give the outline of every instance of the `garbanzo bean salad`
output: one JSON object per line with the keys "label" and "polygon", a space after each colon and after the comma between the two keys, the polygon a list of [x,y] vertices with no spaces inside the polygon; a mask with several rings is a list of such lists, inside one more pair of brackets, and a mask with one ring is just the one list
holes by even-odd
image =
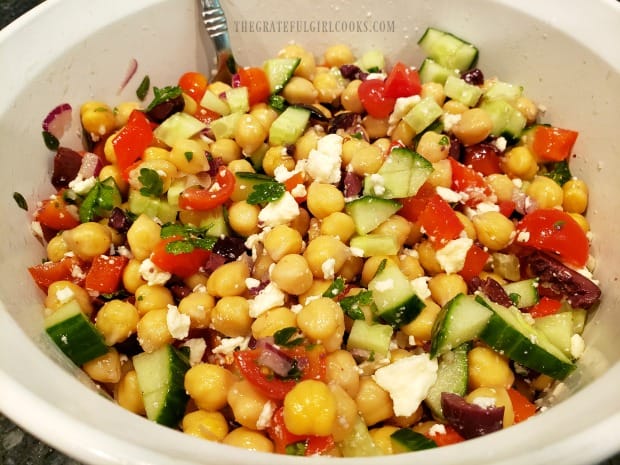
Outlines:
{"label": "garbanzo bean salad", "polygon": [[72,105],[62,104],[44,120],[44,138],[55,154],[52,183],[58,192],[39,203],[31,226],[46,244],[46,261],[28,269],[45,296],[46,331],[59,348],[123,407],[149,419],[204,439],[261,451],[298,455],[362,456],[398,453],[452,444],[520,423],[537,412],[537,401],[554,382],[569,376],[585,347],[581,335],[588,309],[597,304],[601,293],[589,270],[588,188],[583,181],[571,175],[569,165],[577,132],[543,124],[544,112],[517,86],[475,68],[478,51],[473,45],[449,33],[430,27],[418,43],[428,56],[418,69],[401,62],[389,63],[374,49],[357,58],[346,44],[330,46],[320,58],[292,43],[261,67],[237,68],[231,83],[211,82],[199,72],[185,72],[175,84],[151,89],[145,77],[133,102],[85,102],[80,109],[85,148],[59,147],[60,128]]}

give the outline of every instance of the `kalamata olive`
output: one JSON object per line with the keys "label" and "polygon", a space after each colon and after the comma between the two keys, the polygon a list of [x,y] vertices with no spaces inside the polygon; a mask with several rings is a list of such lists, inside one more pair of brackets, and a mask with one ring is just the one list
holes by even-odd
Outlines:
{"label": "kalamata olive", "polygon": [[359,79],[359,75],[362,71],[361,70],[358,66],[351,64],[345,64],[340,67],[340,71],[342,75],[345,79],[351,79],[349,80]]}
{"label": "kalamata olive", "polygon": [[160,123],[166,119],[173,114],[182,111],[184,108],[184,100],[181,94],[178,96],[173,98],[165,101],[158,104],[149,111],[147,113],[148,118],[152,121]]}
{"label": "kalamata olive", "polygon": [[441,403],[442,411],[446,420],[462,436],[467,439],[482,436],[502,429],[503,423],[504,407],[489,407],[485,408],[475,404],[470,404],[462,397],[457,394],[446,392],[441,393]]}
{"label": "kalamata olive", "polygon": [[350,112],[341,112],[334,116],[330,121],[327,132],[331,134],[336,132],[341,129],[348,133],[351,133],[350,129],[361,127],[361,118],[358,113]]}
{"label": "kalamata olive", "polygon": [[126,233],[129,229],[132,224],[132,221],[125,211],[119,207],[115,207],[112,211],[110,216],[108,219],[108,226],[121,233]]}
{"label": "kalamata olive", "polygon": [[477,68],[475,68],[465,72],[461,74],[461,78],[468,83],[472,85],[481,86],[484,82],[484,76],[481,70]]}
{"label": "kalamata olive", "polygon": [[448,156],[458,161],[461,161],[463,153],[463,146],[459,139],[452,135],[451,134],[450,138],[450,144],[449,149]]}
{"label": "kalamata olive", "polygon": [[82,156],[77,152],[71,149],[64,147],[59,147],[55,156],[52,176],[51,181],[53,186],[58,189],[68,186],[69,182],[76,178],[82,163]]}
{"label": "kalamata olive", "polygon": [[231,261],[235,260],[246,252],[245,244],[243,240],[239,238],[233,237],[228,237],[226,236],[218,238],[218,239],[213,247],[212,252],[216,253],[224,257],[227,261]]}
{"label": "kalamata olive", "polygon": [[359,176],[352,172],[346,170],[343,180],[343,190],[345,198],[354,197],[360,193],[362,189],[362,180]]}
{"label": "kalamata olive", "polygon": [[500,151],[494,145],[487,143],[481,143],[469,146],[464,148],[464,156],[463,163],[468,166],[470,166],[485,176],[497,173],[501,173],[500,158]]}

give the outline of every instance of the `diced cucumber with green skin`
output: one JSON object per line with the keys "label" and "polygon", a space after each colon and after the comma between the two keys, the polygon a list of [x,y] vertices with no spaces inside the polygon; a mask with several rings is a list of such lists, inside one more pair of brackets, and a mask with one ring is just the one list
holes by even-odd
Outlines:
{"label": "diced cucumber with green skin", "polygon": [[394,236],[374,234],[369,234],[367,235],[355,236],[351,238],[349,245],[351,248],[363,251],[363,257],[367,257],[379,255],[397,255],[400,249],[400,245]]}
{"label": "diced cucumber with green skin", "polygon": [[573,329],[576,334],[582,334],[585,326],[587,315],[587,310],[583,309],[574,309],[570,311],[572,311],[573,315]]}
{"label": "diced cucumber with green skin", "polygon": [[231,113],[231,109],[227,101],[221,98],[212,91],[210,90],[206,90],[201,100],[200,105],[205,108],[219,114],[223,116],[227,115]]}
{"label": "diced cucumber with green skin", "polygon": [[430,353],[431,357],[436,357],[445,353],[457,347],[466,342],[476,339],[480,333],[486,326],[493,313],[492,311],[477,301],[473,295],[459,294],[443,306],[436,319],[432,329]]}
{"label": "diced cucumber with green skin", "polygon": [[178,208],[180,194],[185,190],[187,186],[185,179],[176,179],[172,181],[170,186],[166,194],[166,199],[167,197],[168,204],[176,208]]}
{"label": "diced cucumber with green skin", "polygon": [[432,97],[425,97],[410,110],[402,119],[418,134],[428,127],[443,114],[443,110]]}
{"label": "diced cucumber with green skin", "polygon": [[368,288],[373,294],[373,300],[377,309],[377,317],[396,328],[400,327],[407,324],[416,318],[425,306],[424,302],[418,297],[409,280],[400,269],[397,264],[390,260],[386,260],[372,280],[368,283]]}
{"label": "diced cucumber with green skin", "polygon": [[484,92],[484,99],[488,101],[497,100],[503,100],[513,104],[517,99],[522,96],[523,88],[514,84],[501,81],[496,81]]}
{"label": "diced cucumber with green skin", "polygon": [[138,191],[132,189],[129,193],[128,202],[129,211],[136,215],[145,214],[153,219],[158,218],[163,223],[171,223],[177,220],[178,206],[175,206],[162,199],[145,196]]}
{"label": "diced cucumber with green skin", "polygon": [[376,228],[382,223],[398,211],[402,206],[399,202],[389,199],[385,199],[373,196],[364,196],[349,202],[345,206],[346,213],[352,217],[358,234],[362,235],[367,234]]}
{"label": "diced cucumber with green skin", "polygon": [[478,57],[478,49],[470,43],[452,34],[435,28],[429,27],[418,41],[418,43],[425,52],[425,54],[439,64],[449,69],[455,69],[461,71],[465,71],[473,67]]}
{"label": "diced cucumber with green skin", "polygon": [[432,164],[419,154],[411,150],[404,148],[394,148],[390,153],[376,174],[365,177],[363,195],[368,195],[391,199],[398,198],[405,198],[415,195],[434,170]]}
{"label": "diced cucumber with green skin", "polygon": [[452,70],[441,65],[427,57],[422,63],[419,70],[420,81],[423,83],[435,82],[444,85],[449,76],[454,76],[458,78],[459,74],[456,70]]}
{"label": "diced cucumber with green skin", "polygon": [[200,224],[197,226],[204,228],[208,228],[207,234],[214,237],[229,236],[231,232],[228,223],[228,216],[226,208],[223,206],[219,206],[202,213]]}
{"label": "diced cucumber with green skin", "polygon": [[300,58],[274,58],[265,61],[263,68],[267,76],[270,88],[270,93],[275,94],[280,93],[293,75],[301,60]]}
{"label": "diced cucumber with green skin", "polygon": [[555,379],[563,379],[575,369],[573,362],[559,349],[540,331],[528,323],[521,312],[514,306],[507,308],[479,296],[475,299],[483,305],[492,310],[492,315],[484,328],[479,335],[480,339],[501,354],[524,366],[540,373],[545,374]]}
{"label": "diced cucumber with green skin", "polygon": [[369,323],[364,320],[354,320],[353,324],[351,328],[347,342],[347,350],[358,349],[366,350],[375,355],[375,359],[379,358],[383,358],[387,356],[389,352],[390,343],[393,335],[393,330],[391,326],[377,323]]}
{"label": "diced cucumber with green skin", "polygon": [[241,113],[232,113],[227,115],[226,115],[212,121],[210,127],[216,139],[216,140],[225,139],[232,139],[234,136],[236,126],[238,122],[242,115]]}
{"label": "diced cucumber with green skin", "polygon": [[539,302],[538,285],[538,278],[531,278],[502,285],[511,300],[517,308],[526,308],[532,306]]}
{"label": "diced cucumber with green skin", "polygon": [[440,419],[444,418],[441,406],[441,396],[442,392],[449,392],[464,396],[467,390],[468,382],[468,353],[472,346],[472,342],[467,342],[444,354],[439,359],[436,383],[431,387],[425,400],[426,405],[429,407],[434,417]]}
{"label": "diced cucumber with green skin", "polygon": [[269,128],[269,143],[272,145],[293,145],[305,130],[310,118],[310,111],[306,109],[298,107],[290,106],[285,109],[276,119]]}
{"label": "diced cucumber with green skin", "polygon": [[165,144],[170,147],[174,146],[177,141],[191,138],[206,128],[206,124],[186,113],[179,112],[172,115],[162,122],[154,131],[154,136]]}
{"label": "diced cucumber with green skin", "polygon": [[347,437],[337,444],[343,457],[366,457],[384,455],[380,448],[376,445],[369,432],[365,422],[359,415],[355,421],[353,427]]}
{"label": "diced cucumber with green skin", "polygon": [[44,323],[45,331],[66,356],[79,366],[107,353],[109,349],[102,335],[83,312],[77,300],[70,300],[45,319]]}
{"label": "diced cucumber with green skin", "polygon": [[228,104],[230,108],[231,113],[247,113],[250,107],[249,102],[249,95],[247,87],[242,86],[242,87],[233,88],[226,91],[226,99]]}
{"label": "diced cucumber with green skin", "polygon": [[189,362],[186,355],[170,345],[166,345],[151,353],[144,352],[133,357],[133,362],[137,377],[139,387],[142,392],[147,418],[160,424],[168,426],[176,426],[183,417],[189,397],[184,388],[184,382],[185,374],[189,368]]}
{"label": "diced cucumber with green skin", "polygon": [[452,76],[448,76],[445,82],[444,91],[447,97],[460,102],[469,107],[474,107],[478,102],[482,94],[482,89],[479,87],[468,83],[464,80],[458,77]]}
{"label": "diced cucumber with green skin", "polygon": [[371,49],[364,53],[357,63],[359,67],[363,70],[367,72],[380,72],[385,69],[385,58],[383,52],[379,50],[375,49]]}
{"label": "diced cucumber with green skin", "polygon": [[535,319],[534,324],[534,328],[543,333],[549,340],[553,344],[558,348],[569,358],[573,358],[571,351],[571,339],[575,332],[575,328],[573,320],[573,311],[567,311],[541,317]]}
{"label": "diced cucumber with green skin", "polygon": [[483,100],[479,107],[488,113],[491,119],[493,125],[491,133],[494,136],[507,138],[510,142],[514,141],[520,137],[522,132],[526,125],[526,119],[518,110],[505,100]]}
{"label": "diced cucumber with green skin", "polygon": [[401,428],[390,435],[392,445],[393,453],[403,453],[439,447],[436,443],[422,434],[414,431],[408,428]]}

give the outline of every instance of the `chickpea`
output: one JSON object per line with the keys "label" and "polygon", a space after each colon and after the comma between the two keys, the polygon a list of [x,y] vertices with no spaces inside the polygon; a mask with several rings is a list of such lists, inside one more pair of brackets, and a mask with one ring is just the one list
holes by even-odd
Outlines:
{"label": "chickpea", "polygon": [[387,136],[389,127],[388,118],[379,119],[368,115],[363,118],[362,123],[370,139],[374,139],[381,138]]}
{"label": "chickpea", "polygon": [[269,453],[274,451],[274,445],[272,441],[262,433],[246,427],[239,427],[228,433],[221,442],[231,446],[243,448],[248,450]]}
{"label": "chickpea", "polygon": [[282,49],[278,54],[279,57],[288,58],[300,58],[300,62],[295,70],[294,75],[303,77],[307,79],[312,80],[316,71],[316,62],[313,54],[306,50],[301,46],[297,44],[289,44]]}
{"label": "chickpea", "polygon": [[310,241],[303,255],[307,261],[314,276],[318,278],[325,277],[329,278],[333,274],[338,272],[350,255],[350,250],[346,245],[334,237],[330,236],[319,236]]}
{"label": "chickpea", "polygon": [[301,253],[303,246],[303,240],[301,235],[298,231],[287,225],[278,225],[266,233],[264,237],[263,243],[266,251],[273,260],[277,262],[286,255]]}
{"label": "chickpea", "polygon": [[275,176],[275,169],[280,166],[284,166],[287,170],[292,171],[295,167],[295,161],[292,156],[287,154],[286,148],[279,146],[275,146],[268,149],[263,160],[263,171],[270,176]]}
{"label": "chickpea", "polygon": [[370,376],[362,376],[360,380],[358,392],[354,399],[357,405],[358,409],[366,424],[371,426],[388,419],[394,415],[392,400],[387,392],[380,387]]}
{"label": "chickpea", "polygon": [[200,363],[192,367],[186,372],[184,380],[184,386],[187,393],[200,409],[208,411],[217,411],[225,407],[227,403],[228,392],[235,381],[233,374],[225,368],[218,365],[207,363]]}
{"label": "chickpea", "polygon": [[431,185],[436,187],[440,186],[443,187],[450,188],[452,183],[452,167],[450,162],[447,158],[433,163],[433,170],[427,181]]}
{"label": "chickpea", "polygon": [[235,126],[234,135],[235,140],[246,154],[252,154],[262,145],[268,134],[268,132],[258,118],[251,114],[243,114]]}
{"label": "chickpea", "polygon": [[80,109],[80,116],[83,129],[88,132],[93,140],[97,141],[101,138],[111,133],[116,127],[116,122],[114,114],[111,108],[105,103],[97,101],[90,101],[83,104]]}
{"label": "chickpea", "polygon": [[113,111],[115,119],[115,124],[116,128],[120,128],[127,124],[129,117],[133,110],[140,109],[141,103],[133,101],[129,101],[127,102],[122,102],[115,107]]}
{"label": "chickpea", "polygon": [[245,336],[250,330],[251,325],[253,321],[249,313],[249,304],[247,299],[239,296],[224,296],[216,304],[211,313],[211,326],[217,331],[229,337]]}
{"label": "chickpea", "polygon": [[468,289],[467,284],[461,276],[457,274],[438,273],[429,280],[428,285],[432,297],[440,306],[444,305],[454,297],[460,293],[467,294]]}
{"label": "chickpea", "polygon": [[215,299],[206,292],[193,292],[180,300],[178,307],[179,313],[188,315],[190,318],[192,328],[207,328],[211,322],[211,313],[215,305]]}
{"label": "chickpea", "polygon": [[168,329],[167,324],[167,309],[157,309],[150,311],[142,316],[137,325],[137,331],[138,341],[140,345],[145,352],[150,353],[172,342],[173,338]]}
{"label": "chickpea", "polygon": [[48,288],[44,304],[47,309],[55,311],[68,302],[74,300],[78,303],[83,313],[89,315],[94,311],[87,291],[81,287],[68,280],[60,280],[52,283]]}
{"label": "chickpea", "polygon": [[371,145],[363,139],[352,138],[343,140],[342,149],[342,160],[345,165],[349,165],[351,162],[355,154]]}
{"label": "chickpea", "polygon": [[416,151],[425,158],[432,163],[448,158],[450,145],[450,140],[446,135],[431,131],[427,131],[421,137],[416,148]]}
{"label": "chickpea", "polygon": [[482,245],[492,250],[501,250],[508,246],[512,241],[515,231],[515,227],[512,221],[499,212],[493,211],[488,211],[474,216],[472,220],[475,228],[477,237]]}
{"label": "chickpea", "polygon": [[443,86],[441,84],[433,82],[423,83],[420,96],[422,99],[429,96],[433,98],[438,105],[443,105],[446,97]]}
{"label": "chickpea", "polygon": [[511,401],[506,389],[502,387],[481,387],[472,391],[464,397],[468,403],[474,403],[477,398],[493,399],[496,407],[504,407],[503,427],[505,428],[514,424],[514,412]]}
{"label": "chickpea", "polygon": [[62,233],[62,238],[65,242],[70,250],[77,256],[83,260],[91,262],[96,257],[108,252],[112,243],[112,239],[109,229],[99,223],[91,222],[81,224],[70,230],[67,230]]}
{"label": "chickpea", "polygon": [[545,176],[535,176],[531,183],[529,183],[525,191],[528,196],[534,200],[539,208],[545,209],[558,207],[562,205],[564,194],[563,187],[550,178]]}
{"label": "chickpea", "polygon": [[502,164],[504,172],[509,176],[513,178],[520,178],[524,180],[531,180],[536,174],[538,170],[538,166],[535,158],[531,151],[526,146],[518,146],[511,149],[505,154]]}
{"label": "chickpea", "polygon": [[251,108],[250,113],[262,123],[264,127],[268,130],[273,122],[279,115],[277,111],[270,106],[265,103],[261,103],[254,104]]}
{"label": "chickpea", "polygon": [[345,202],[343,193],[335,186],[331,184],[326,184],[315,182],[309,185],[307,192],[307,206],[309,211],[317,218],[321,219],[326,217],[332,213],[343,211]]}
{"label": "chickpea", "polygon": [[339,385],[346,393],[352,397],[356,397],[359,387],[359,373],[357,370],[357,364],[350,352],[346,350],[339,349],[328,354],[326,358],[326,380],[330,385],[333,384]]}
{"label": "chickpea", "polygon": [[162,285],[151,285],[145,284],[136,289],[135,294],[135,305],[140,317],[153,310],[160,309],[167,309],[167,305],[174,305],[174,300],[171,291]]}
{"label": "chickpea", "polygon": [[242,261],[236,261],[227,263],[217,268],[209,277],[207,283],[207,290],[209,294],[216,297],[235,296],[243,294],[247,289],[245,281],[250,275],[248,265]]}
{"label": "chickpea", "polygon": [[473,390],[482,387],[498,387],[509,388],[513,385],[515,378],[514,374],[511,370],[507,359],[488,347],[483,346],[479,346],[473,348],[468,354],[468,380],[470,389]]}
{"label": "chickpea", "polygon": [[492,174],[487,176],[486,180],[493,193],[498,197],[498,201],[511,201],[515,190],[515,186],[511,179],[507,175],[503,174]]}
{"label": "chickpea", "polygon": [[132,224],[127,233],[127,240],[133,255],[136,260],[142,261],[149,257],[155,246],[160,240],[160,235],[161,227],[155,221],[145,214],[141,214]]}
{"label": "chickpea", "polygon": [[321,297],[312,301],[304,306],[297,315],[297,325],[308,338],[316,342],[327,341],[335,335],[342,341],[342,337],[344,333],[344,314],[338,303],[329,298]]}
{"label": "chickpea", "polygon": [[294,254],[288,254],[281,258],[274,266],[271,273],[271,279],[279,288],[288,293],[294,295],[299,295],[304,293],[311,287],[313,280],[313,275],[306,260],[302,255]]}
{"label": "chickpea", "polygon": [[588,204],[588,197],[589,195],[588,188],[585,182],[576,178],[568,180],[562,187],[563,193],[563,200],[562,205],[565,212],[581,214],[585,212]]}
{"label": "chickpea", "polygon": [[311,81],[302,77],[297,76],[293,76],[285,86],[282,91],[282,95],[286,100],[292,104],[313,104],[318,100],[319,92]]}
{"label": "chickpea", "polygon": [[110,348],[108,352],[105,354],[89,361],[82,365],[82,368],[89,377],[95,381],[103,383],[118,383],[121,378],[121,367],[119,354],[116,349]]}
{"label": "chickpea", "polygon": [[355,234],[355,225],[352,217],[343,212],[337,211],[339,212],[334,212],[323,218],[320,224],[320,235],[325,235],[337,237],[342,242],[347,243],[351,237]]}
{"label": "chickpea", "polygon": [[105,303],[97,313],[96,320],[96,327],[101,332],[105,339],[107,345],[111,346],[117,343],[126,340],[131,334],[135,332],[139,318],[138,311],[135,306],[128,302],[115,299]]}
{"label": "chickpea", "polygon": [[62,237],[62,235],[57,235],[52,238],[48,243],[46,247],[47,259],[53,262],[58,262],[62,260],[70,250],[68,246]]}
{"label": "chickpea", "polygon": [[296,161],[304,159],[307,159],[311,150],[316,149],[318,141],[321,135],[315,127],[312,127],[305,131],[303,135],[296,141],[295,146],[294,160]]}
{"label": "chickpea", "polygon": [[493,128],[493,123],[489,115],[485,110],[478,108],[473,108],[467,110],[461,114],[460,120],[453,126],[452,130],[455,136],[466,146],[475,144],[481,142],[489,136]]}
{"label": "chickpea", "polygon": [[339,67],[345,64],[352,63],[355,59],[354,55],[348,45],[342,44],[335,44],[327,48],[324,53],[324,60],[325,64],[329,67]]}
{"label": "chickpea", "polygon": [[359,98],[358,91],[360,85],[362,81],[360,80],[352,80],[345,88],[342,93],[340,97],[341,104],[345,110],[357,113],[362,113],[364,110],[363,106]]}
{"label": "chickpea", "polygon": [[415,130],[408,124],[404,120],[400,120],[397,124],[390,136],[392,141],[396,142],[400,142],[406,145],[411,145],[412,141],[415,136]]}
{"label": "chickpea", "polygon": [[401,327],[401,331],[408,336],[413,336],[416,341],[430,341],[433,325],[441,309],[441,307],[431,299],[425,299],[425,306],[413,321]]}
{"label": "chickpea", "polygon": [[235,232],[244,237],[247,237],[260,231],[260,228],[258,224],[258,218],[260,211],[260,206],[249,204],[246,200],[242,200],[233,203],[228,210],[229,225]]}
{"label": "chickpea", "polygon": [[410,222],[400,215],[393,215],[378,226],[373,232],[373,234],[390,236],[395,238],[400,249],[403,246],[410,234],[412,226]]}
{"label": "chickpea", "polygon": [[366,145],[361,147],[361,149],[353,153],[350,161],[347,167],[352,170],[356,174],[362,176],[377,173],[383,164],[384,159],[380,147],[373,145]]}
{"label": "chickpea", "polygon": [[248,380],[235,381],[229,388],[227,395],[227,401],[231,408],[235,419],[238,423],[248,428],[254,429],[258,429],[257,422],[266,403],[270,402],[268,398],[259,393]]}
{"label": "chickpea", "polygon": [[213,441],[220,441],[224,439],[228,433],[228,422],[222,413],[218,412],[209,412],[202,410],[196,410],[185,415],[182,421],[182,429],[184,433],[201,438]]}
{"label": "chickpea", "polygon": [[296,326],[296,314],[286,307],[276,307],[260,314],[254,321],[251,327],[252,335],[257,339],[271,336],[280,329]]}
{"label": "chickpea", "polygon": [[122,376],[120,382],[116,385],[114,393],[116,402],[123,408],[139,415],[145,415],[145,410],[142,393],[139,386],[135,370],[130,370]]}

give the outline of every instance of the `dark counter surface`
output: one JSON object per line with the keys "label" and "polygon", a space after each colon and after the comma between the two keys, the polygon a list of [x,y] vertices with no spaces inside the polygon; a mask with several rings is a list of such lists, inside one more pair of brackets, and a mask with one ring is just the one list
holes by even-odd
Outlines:
{"label": "dark counter surface", "polygon": [[[0,465],[80,465],[80,463],[62,454],[38,440],[20,428],[0,413]],[[43,2],[43,0],[0,0],[0,29],[5,26],[30,9]],[[600,465],[620,465],[620,454],[615,457]]]}

